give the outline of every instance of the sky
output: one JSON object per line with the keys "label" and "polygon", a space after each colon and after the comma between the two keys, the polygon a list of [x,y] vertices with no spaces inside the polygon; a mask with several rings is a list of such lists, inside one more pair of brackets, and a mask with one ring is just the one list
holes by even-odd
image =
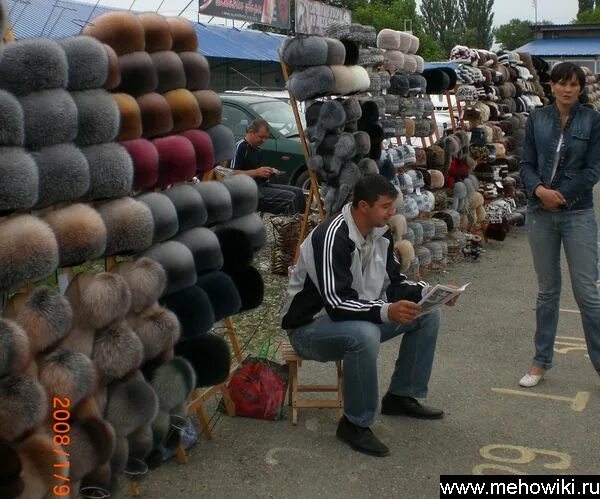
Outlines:
{"label": "sky", "polygon": [[[186,9],[183,15],[195,19],[199,0],[162,0],[100,0],[100,5],[110,7],[129,8],[133,3],[133,10],[148,10],[155,11],[160,7],[159,12],[166,16],[179,15],[182,10]],[[578,6],[578,0],[537,0],[538,21],[546,20],[556,24],[567,24],[576,17]],[[496,26],[507,23],[514,18],[535,21],[535,11],[532,0],[494,0],[494,25]],[[95,4],[96,0],[79,0]],[[234,24],[238,26],[242,24],[239,20]],[[228,25],[232,25],[233,21],[227,21]],[[420,0],[416,3],[420,5]]]}

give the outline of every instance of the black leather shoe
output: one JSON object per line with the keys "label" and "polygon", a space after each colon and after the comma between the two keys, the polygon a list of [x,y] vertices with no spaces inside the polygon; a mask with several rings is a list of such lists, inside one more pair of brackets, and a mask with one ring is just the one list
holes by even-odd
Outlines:
{"label": "black leather shoe", "polygon": [[344,415],[340,420],[338,425],[336,434],[337,438],[347,443],[356,451],[370,455],[380,457],[386,456],[390,454],[388,447],[379,440],[368,427],[361,427],[352,423]]}
{"label": "black leather shoe", "polygon": [[427,406],[422,404],[414,398],[405,396],[400,396],[388,393],[382,398],[382,404],[381,413],[385,415],[400,415],[422,419],[440,419],[444,417],[444,412],[443,410]]}

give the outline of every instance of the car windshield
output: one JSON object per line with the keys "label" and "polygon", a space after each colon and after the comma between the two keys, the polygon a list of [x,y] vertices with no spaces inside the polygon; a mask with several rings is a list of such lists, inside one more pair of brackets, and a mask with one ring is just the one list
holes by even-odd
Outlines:
{"label": "car windshield", "polygon": [[[272,128],[287,138],[298,136],[298,130],[291,105],[283,101],[277,100],[262,102],[256,103],[251,105],[252,109],[268,122]],[[300,112],[300,116],[303,128],[305,125],[304,118]]]}

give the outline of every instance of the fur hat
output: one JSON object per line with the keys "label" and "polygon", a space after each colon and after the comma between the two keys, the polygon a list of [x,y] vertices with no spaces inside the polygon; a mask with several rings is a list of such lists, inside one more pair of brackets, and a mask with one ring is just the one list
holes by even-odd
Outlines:
{"label": "fur hat", "polygon": [[126,196],[130,194],[132,190],[134,170],[131,158],[125,149],[118,144],[114,143],[107,143],[89,146],[80,149],[86,158],[89,166],[90,178],[90,188],[82,199],[89,200],[96,200]]}
{"label": "fur hat", "polygon": [[105,224],[97,211],[85,204],[73,204],[63,208],[49,212],[42,218],[54,232],[59,248],[59,267],[65,267],[75,266],[100,257],[105,253],[107,236]]}
{"label": "fur hat", "polygon": [[135,98],[125,93],[113,93],[112,95],[119,109],[121,126],[116,140],[123,141],[137,139],[142,136],[142,120],[140,108]]}
{"label": "fur hat", "polygon": [[204,290],[194,285],[176,292],[167,295],[161,299],[161,304],[173,312],[177,317],[179,321],[181,329],[181,335],[184,339],[188,339],[209,331],[215,322],[215,317],[211,302],[208,296]]}
{"label": "fur hat", "polygon": [[381,49],[390,50],[400,50],[401,32],[394,30],[385,28],[380,31],[377,36],[377,47]]}
{"label": "fur hat", "polygon": [[310,106],[306,111],[307,121],[307,130],[306,128],[307,137],[313,146],[318,148],[326,136],[327,132],[335,130],[343,126],[347,122],[347,117],[343,103],[347,102],[337,99],[316,103]]}
{"label": "fur hat", "polygon": [[148,189],[154,186],[158,178],[158,152],[152,142],[144,139],[136,139],[134,140],[122,142],[121,144],[127,151],[132,160],[134,171],[134,181],[133,190],[139,190]]}
{"label": "fur hat", "polygon": [[164,187],[179,182],[192,179],[196,173],[196,160],[194,148],[189,140],[181,136],[170,136],[152,140],[159,154],[159,168],[157,186]]}
{"label": "fur hat", "polygon": [[172,50],[176,52],[184,52],[188,51],[195,52],[198,50],[198,42],[197,33],[195,27],[188,19],[181,17],[167,18],[170,28],[173,41]]}
{"label": "fur hat", "polygon": [[0,222],[0,289],[7,291],[13,288],[21,286],[26,283],[37,281],[51,275],[57,268],[59,255],[57,242],[53,232],[47,224],[33,216],[27,215],[22,215],[13,218],[9,218]]}
{"label": "fur hat", "polygon": [[[341,65],[337,65],[333,66],[329,66],[334,76],[334,86],[332,94],[341,95],[346,95],[354,93],[356,88],[356,84],[353,73],[349,66]],[[370,79],[367,87],[370,86]]]}
{"label": "fur hat", "polygon": [[328,66],[315,66],[309,67],[302,71],[295,71],[288,81],[288,88],[297,100],[304,101],[309,99],[326,95],[330,95],[335,93],[336,83],[332,69]]}
{"label": "fur hat", "polygon": [[[0,493],[2,497],[11,498],[21,497],[25,485],[21,476],[22,468],[22,462],[15,445],[2,441],[0,444],[0,459],[4,465],[0,475]],[[4,7],[0,3],[0,16],[4,15],[3,12]],[[0,26],[0,34],[2,29]]]}
{"label": "fur hat", "polygon": [[414,56],[410,54],[406,54],[405,56],[404,65],[404,72],[409,74],[418,72],[417,71],[417,61]]}
{"label": "fur hat", "polygon": [[209,181],[191,184],[201,195],[207,210],[208,217],[205,225],[210,226],[216,223],[230,221],[233,214],[233,206],[230,192],[220,181]]}
{"label": "fur hat", "polygon": [[131,293],[131,306],[129,312],[135,314],[139,314],[157,301],[162,294],[166,285],[166,281],[167,277],[165,271],[159,263],[149,258],[140,258],[133,261],[121,262],[114,266],[111,271],[121,276],[129,286]]}
{"label": "fur hat", "polygon": [[156,393],[150,384],[143,380],[139,379],[130,380],[114,383],[109,389],[108,401],[106,409],[106,421],[110,423],[118,436],[125,436],[129,435],[142,426],[151,423],[158,413],[159,401]]}
{"label": "fur hat", "polygon": [[394,74],[390,79],[390,87],[388,90],[388,94],[402,95],[406,95],[409,90],[409,81],[407,77],[403,75],[399,74]]}
{"label": "fur hat", "polygon": [[151,92],[143,95],[137,98],[137,102],[140,109],[142,126],[142,136],[145,138],[152,138],[158,136],[165,135],[171,132],[173,128],[173,117],[171,112],[171,108],[165,97],[155,92]]}
{"label": "fur hat", "polygon": [[241,230],[246,233],[251,242],[252,247],[255,251],[263,247],[266,242],[266,232],[261,219],[255,212],[247,215],[233,219],[227,222],[221,223],[217,225],[217,231],[221,228],[232,228]]}
{"label": "fur hat", "polygon": [[43,90],[66,88],[68,79],[68,63],[66,54],[58,43],[49,39],[39,38],[22,40],[14,43],[7,44],[0,59],[0,88],[20,96]]}
{"label": "fur hat", "polygon": [[[196,100],[202,115],[201,129],[206,130],[211,128],[222,122],[222,103],[220,97],[213,90],[197,90],[191,93]],[[189,127],[192,128],[199,128],[197,127]]]}
{"label": "fur hat", "polygon": [[69,478],[74,482],[81,480],[84,476],[93,471],[101,465],[109,460],[115,450],[116,438],[114,429],[108,422],[96,417],[92,417],[83,421],[78,421],[71,426],[71,444],[65,448],[70,454],[69,459],[73,459],[69,471]]}
{"label": "fur hat", "polygon": [[32,351],[28,334],[18,323],[8,319],[0,319],[0,378],[11,374],[15,374],[23,372],[32,359]]}
{"label": "fur hat", "polygon": [[77,36],[57,40],[63,49],[66,55],[68,63],[68,90],[77,90],[98,89],[104,86],[108,77],[109,61],[108,54],[102,43],[92,37],[86,36]]}
{"label": "fur hat", "polygon": [[236,143],[233,133],[227,126],[219,124],[206,130],[210,137],[213,145],[214,153],[214,158],[215,164],[219,164],[225,161],[230,161],[235,157]]}
{"label": "fur hat", "polygon": [[261,273],[255,268],[250,265],[245,268],[234,271],[230,271],[229,274],[236,286],[241,299],[241,312],[256,308],[262,304],[264,296],[264,282]]}
{"label": "fur hat", "polygon": [[[349,66],[353,66],[358,64],[360,55],[359,44],[355,41],[348,39],[342,39],[341,42],[343,44],[345,51],[345,57],[342,63],[337,63]],[[327,64],[332,65],[336,65],[328,61]]]}
{"label": "fur hat", "polygon": [[120,120],[120,113],[119,108],[113,98],[106,90],[100,89],[71,92],[71,95],[77,107],[78,115],[78,132],[74,142],[82,146],[103,143],[113,141],[119,132]]}
{"label": "fur hat", "polygon": [[41,432],[33,434],[18,445],[17,449],[22,466],[21,476],[25,485],[22,494],[18,497],[46,497],[52,494],[53,488],[57,482],[53,475],[58,472],[57,466],[61,465],[70,469],[69,458],[56,452],[61,448],[54,446],[52,437],[45,433]]}
{"label": "fur hat", "polygon": [[186,88],[191,91],[206,90],[209,88],[210,78],[210,68],[207,60],[200,52],[182,52],[178,54],[182,62],[186,80]]}
{"label": "fur hat", "polygon": [[425,69],[422,73],[427,82],[427,94],[442,94],[448,90],[452,89],[450,78],[447,72],[446,72],[441,69]]}
{"label": "fur hat", "polygon": [[234,315],[240,311],[241,307],[241,298],[235,284],[229,276],[223,272],[218,270],[213,270],[199,275],[196,285],[203,289],[208,295],[212,305],[216,321],[219,321],[227,317]]}
{"label": "fur hat", "polygon": [[346,59],[346,48],[344,44],[339,40],[332,38],[325,38],[327,45],[327,59],[325,65],[331,66],[337,64],[343,64]]}
{"label": "fur hat", "polygon": [[[279,51],[283,60],[289,68],[297,67],[316,66],[331,64],[328,60],[329,46],[326,38],[314,36],[308,37],[295,37],[287,38],[282,45]],[[343,60],[337,64],[344,64]]]}
{"label": "fur hat", "polygon": [[400,261],[401,269],[402,272],[406,272],[415,257],[415,251],[412,244],[406,240],[397,240],[394,245],[394,249]]}
{"label": "fur hat", "polygon": [[128,473],[131,467],[132,461],[139,460],[144,461],[151,452],[154,446],[154,442],[152,426],[147,424],[142,426],[129,435],[127,438],[129,450],[128,457],[128,462],[126,472]]}
{"label": "fur hat", "polygon": [[2,179],[0,186],[0,211],[5,211],[31,208],[38,202],[39,184],[39,174],[33,157],[22,148],[14,147],[0,147],[0,175]]}
{"label": "fur hat", "polygon": [[231,196],[233,207],[233,213],[232,217],[236,218],[256,212],[258,201],[258,190],[256,182],[247,175],[236,175],[223,178],[222,182],[229,191]]}
{"label": "fur hat", "polygon": [[134,52],[143,51],[145,47],[145,42],[144,27],[136,15],[129,11],[115,11],[103,14],[95,18],[93,22],[84,27],[82,34],[91,36],[112,47],[119,56]]}
{"label": "fur hat", "polygon": [[0,146],[22,146],[24,142],[25,131],[23,110],[17,98],[12,94],[0,89],[0,114],[2,117],[0,124]]}
{"label": "fur hat", "polygon": [[104,44],[103,45],[108,58],[108,67],[107,78],[105,83],[103,87],[108,90],[112,90],[116,88],[120,85],[121,81],[121,74],[120,67],[119,58],[113,48],[108,45]]}
{"label": "fur hat", "polygon": [[179,339],[180,335],[180,327],[179,322],[175,314],[169,310],[158,305],[154,304],[138,314],[131,314],[128,318],[128,323],[140,340],[143,346],[144,356],[143,363],[156,358],[163,352],[171,350]]}
{"label": "fur hat", "polygon": [[[215,232],[219,243],[222,255],[222,270],[227,273],[231,273],[235,271],[244,269],[250,265],[254,255],[250,241],[244,232],[234,229],[220,229]],[[221,268],[219,267],[213,267],[211,270]]]}
{"label": "fur hat", "polygon": [[151,210],[145,204],[128,197],[124,197],[98,205],[97,209],[102,217],[107,229],[107,246],[105,256],[120,254],[135,253],[143,251],[151,246],[154,230],[154,224]]}
{"label": "fur hat", "polygon": [[147,205],[151,210],[154,222],[154,233],[152,242],[153,244],[171,239],[177,233],[179,228],[178,224],[177,211],[170,198],[163,194],[158,192],[152,192],[138,196],[137,200]]}
{"label": "fur hat", "polygon": [[188,130],[180,134],[187,138],[192,144],[195,150],[196,155],[197,173],[200,174],[204,173],[212,169],[216,163],[215,160],[215,153],[211,136],[206,131],[200,130]]}
{"label": "fur hat", "polygon": [[166,19],[162,16],[154,12],[147,12],[136,15],[144,29],[145,41],[145,50],[150,53],[161,51],[166,51],[172,49],[173,41],[169,25]]}
{"label": "fur hat", "polygon": [[[211,230],[204,227],[198,227],[182,232],[173,239],[187,246],[194,256],[194,262],[196,266],[196,272],[200,273],[209,270],[219,270],[223,265],[223,256],[217,235]],[[245,234],[235,231],[241,239],[242,246],[246,247],[244,243],[248,242]]]}
{"label": "fur hat", "polygon": [[196,376],[192,366],[184,357],[176,357],[163,364],[155,370],[148,376],[148,380],[158,397],[159,405],[161,411],[170,412],[178,406],[185,403],[196,386]]}
{"label": "fur hat", "polygon": [[169,241],[154,246],[140,255],[156,260],[165,269],[167,276],[167,283],[164,294],[169,294],[195,284],[197,279],[195,265],[193,255],[189,249],[184,245],[175,241]]}
{"label": "fur hat", "polygon": [[164,96],[168,102],[171,109],[171,113],[173,118],[173,133],[181,132],[190,129],[198,128],[203,122],[203,115],[195,94],[199,92],[207,92],[205,91],[198,91],[193,94],[184,88],[180,88],[165,93]]}
{"label": "fur hat", "polygon": [[121,82],[117,90],[120,92],[126,93],[134,97],[137,97],[147,93],[156,91],[159,83],[157,72],[152,59],[148,53],[143,51],[138,51],[120,57],[119,62],[121,73]]}
{"label": "fur hat", "polygon": [[228,378],[231,364],[231,353],[227,342],[221,337],[211,333],[205,333],[185,340],[179,343],[175,347],[175,352],[177,356],[183,357],[189,361],[195,371],[196,377],[196,382],[198,387],[207,386],[213,386],[222,383]]}
{"label": "fur hat", "polygon": [[94,363],[100,379],[104,383],[109,383],[121,379],[127,374],[141,366],[144,356],[144,348],[140,339],[133,331],[125,320],[120,320],[97,332],[94,342],[93,350],[91,358]]}
{"label": "fur hat", "polygon": [[186,89],[186,78],[183,63],[176,53],[169,50],[163,50],[150,54],[152,60],[157,74],[158,84],[156,91],[162,94],[169,91],[177,89]]}
{"label": "fur hat", "polygon": [[[78,131],[78,113],[76,105],[69,92],[63,89],[53,89],[35,92],[19,98],[23,111],[25,127],[25,144],[33,149],[37,149],[74,140]],[[52,126],[48,126],[51,122]]]}
{"label": "fur hat", "polygon": [[3,402],[0,408],[0,438],[13,441],[42,422],[46,416],[48,408],[48,401],[46,392],[40,383],[35,379],[27,375],[14,374],[0,378],[0,397]]}
{"label": "fur hat", "polygon": [[406,218],[400,214],[396,214],[389,219],[388,222],[394,238],[394,240],[401,240],[407,230],[407,225]]}
{"label": "fur hat", "polygon": [[191,228],[203,226],[206,222],[208,216],[207,211],[201,196],[194,188],[189,185],[176,185],[165,191],[164,195],[170,199],[175,207],[179,224],[178,233]]}
{"label": "fur hat", "polygon": [[371,148],[371,142],[368,133],[363,131],[353,132],[353,136],[356,148],[356,155],[361,157],[366,156],[369,152]]}

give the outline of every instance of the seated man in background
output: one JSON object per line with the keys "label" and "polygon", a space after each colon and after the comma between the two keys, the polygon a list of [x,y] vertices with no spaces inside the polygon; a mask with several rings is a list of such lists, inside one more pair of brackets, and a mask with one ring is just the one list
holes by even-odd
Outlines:
{"label": "seated man in background", "polygon": [[255,119],[249,125],[244,139],[238,142],[236,146],[236,154],[231,165],[237,174],[245,174],[254,178],[258,186],[259,196],[259,201],[257,210],[278,215],[291,215],[304,212],[306,200],[302,189],[294,186],[275,184],[270,184],[269,178],[280,173],[276,168],[262,165],[262,152],[259,147],[269,138],[270,127],[265,119]]}

